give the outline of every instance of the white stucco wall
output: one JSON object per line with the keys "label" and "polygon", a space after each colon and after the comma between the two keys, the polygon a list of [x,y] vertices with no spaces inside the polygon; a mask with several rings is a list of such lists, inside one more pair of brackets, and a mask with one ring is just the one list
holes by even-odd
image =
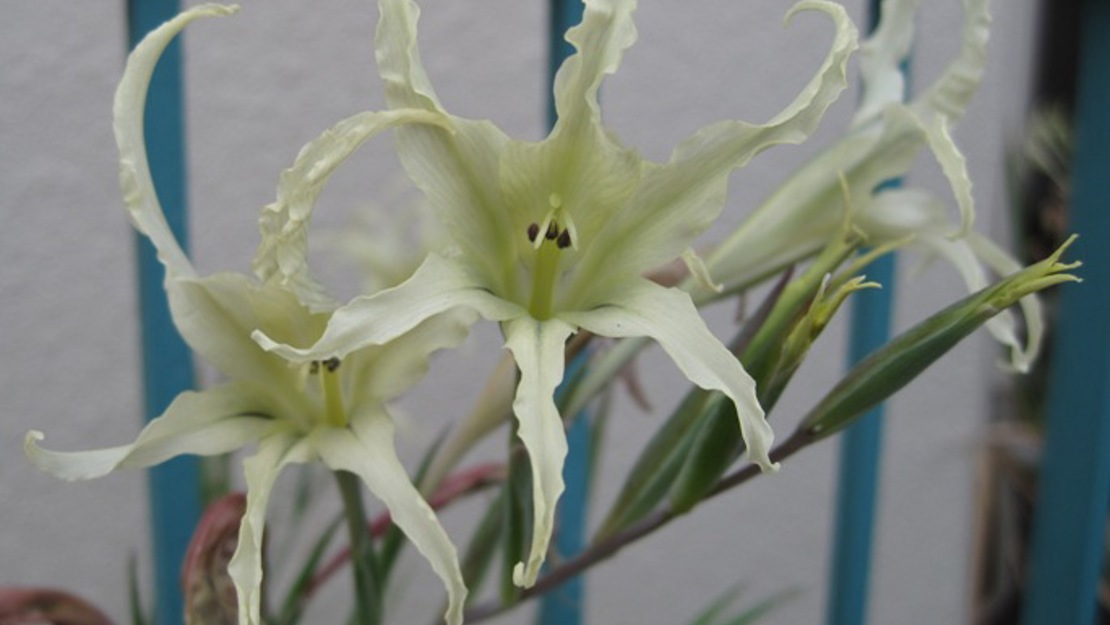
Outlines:
{"label": "white stucco wall", "polygon": [[[127,555],[148,550],[144,479],[140,473],[121,473],[92,483],[66,484],[33,469],[20,451],[23,435],[30,428],[47,431],[52,447],[77,449],[130,442],[139,427],[139,371],[131,233],[118,195],[109,109],[125,55],[123,2],[4,1],[0,32],[0,432],[0,583],[71,588],[125,623]],[[256,210],[272,200],[277,175],[303,144],[338,119],[383,103],[371,50],[375,10],[370,2],[276,0],[246,0],[240,16],[193,26],[187,38],[188,134],[194,258],[202,271],[246,270],[257,239]],[[590,573],[590,623],[683,623],[726,588],[744,581],[750,600],[792,586],[803,591],[765,623],[820,623],[825,595],[836,443],[828,443],[792,459],[781,471],[708,505]],[[890,406],[877,546],[873,614],[875,623],[955,623],[965,612],[976,444],[996,347],[978,335],[904,391]],[[661,160],[678,140],[705,124],[724,118],[767,120],[803,85],[824,55],[831,31],[821,16],[803,14],[789,30],[779,26],[788,2],[644,1],[636,16],[641,38],[604,90],[606,119],[624,141]],[[539,138],[543,131],[544,4],[538,0],[425,1],[421,35],[425,63],[445,105],[457,115],[492,119],[515,137]],[[983,229],[1002,220],[1001,151],[1021,112],[1033,15],[1030,1],[999,2],[989,78],[956,137],[969,159]],[[476,334],[466,352],[437,361],[429,391],[407,402],[402,444],[410,456],[458,410],[454,392],[467,397],[497,357],[497,333],[487,325]],[[613,422],[598,495],[603,510],[637,452],[685,385],[674,366],[654,350],[640,367],[657,409],[647,416],[622,399]],[[852,110],[850,91],[828,116],[809,146],[771,150],[733,177],[731,198],[721,226],[704,237],[716,241],[801,160],[844,128]],[[342,227],[346,212],[400,176],[387,140],[378,140],[333,180],[318,214],[320,227]],[[929,81],[957,49],[960,2],[925,1],[914,74],[919,85]],[[842,359],[843,331],[836,325],[775,412],[783,432],[836,378]],[[899,286],[898,327],[903,327],[963,293],[953,270],[939,265]],[[917,181],[944,194],[937,168],[926,160]],[[425,622],[431,606],[403,607],[397,622]],[[414,562],[404,571],[439,592],[421,562]],[[446,516],[454,537],[465,538],[465,512]],[[497,623],[527,623],[525,610],[497,619]],[[708,313],[721,332],[730,311]],[[863,1],[844,2],[860,18]],[[422,603],[411,590],[402,604]]]}

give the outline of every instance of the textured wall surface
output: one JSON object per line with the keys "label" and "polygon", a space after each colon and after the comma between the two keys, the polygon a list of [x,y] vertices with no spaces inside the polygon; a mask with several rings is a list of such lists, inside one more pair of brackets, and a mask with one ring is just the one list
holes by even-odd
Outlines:
{"label": "textured wall surface", "polygon": [[[62,586],[90,598],[126,622],[126,560],[148,550],[144,476],[133,471],[82,484],[66,484],[31,468],[21,452],[22,435],[30,428],[45,430],[54,449],[76,449],[128,443],[140,427],[132,234],[116,188],[116,155],[110,124],[111,97],[124,59],[123,2],[8,1],[0,25],[0,431],[0,583]],[[339,118],[383,104],[371,49],[376,10],[367,0],[246,0],[240,16],[197,24],[187,34],[188,133],[193,254],[201,271],[246,270],[257,239],[256,210],[272,200],[278,173],[305,143]],[[789,587],[801,595],[765,622],[781,624],[820,623],[825,595],[836,443],[828,443],[790,461],[782,470],[705,507],[589,574],[590,623],[682,623],[727,588],[742,581],[751,600]],[[978,335],[899,395],[891,405],[883,472],[873,609],[874,623],[956,623],[965,614],[975,459],[996,348]],[[700,126],[725,118],[765,121],[793,97],[822,59],[832,31],[821,15],[801,15],[789,29],[779,27],[787,2],[645,0],[636,16],[641,38],[604,90],[605,119],[626,142],[656,160]],[[544,12],[541,0],[425,0],[421,36],[425,63],[444,104],[457,115],[492,119],[515,137],[540,138],[543,130]],[[1000,225],[1005,202],[1001,181],[1001,151],[1020,120],[1033,18],[1030,1],[999,3],[988,81],[956,135],[975,178],[981,229]],[[402,444],[409,459],[452,418],[499,356],[498,332],[481,326],[463,351],[437,360],[430,381],[403,404]],[[597,498],[606,503],[649,434],[685,385],[675,367],[653,349],[639,366],[656,407],[646,415],[622,398],[612,427]],[[720,240],[792,168],[847,125],[853,94],[849,89],[808,145],[770,150],[734,176],[725,218],[703,241]],[[349,223],[351,210],[381,197],[402,176],[386,139],[378,139],[337,176],[322,198],[318,227],[336,230]],[[914,80],[926,84],[956,52],[961,14],[956,0],[925,2]],[[836,325],[775,413],[783,431],[835,380],[842,361],[843,328]],[[963,293],[954,271],[940,264],[899,285],[898,327],[903,327]],[[397,594],[396,622],[426,622],[441,599],[424,563],[413,559],[401,577],[436,591],[423,597],[418,586]],[[924,158],[916,182],[948,197],[935,164]],[[449,530],[462,541],[476,507],[446,514]],[[713,310],[707,314],[723,336],[732,311]],[[339,622],[338,612],[323,604],[316,622]],[[527,623],[527,609],[502,617],[497,623]],[[844,2],[860,18],[862,1]],[[915,266],[912,256],[901,263],[905,275]]]}

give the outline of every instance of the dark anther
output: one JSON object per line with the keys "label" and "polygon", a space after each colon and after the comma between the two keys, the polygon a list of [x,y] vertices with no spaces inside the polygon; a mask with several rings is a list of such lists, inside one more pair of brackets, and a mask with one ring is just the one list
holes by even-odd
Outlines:
{"label": "dark anther", "polygon": [[533,223],[528,226],[527,231],[527,235],[530,242],[534,242],[538,236],[539,232],[539,226],[537,223]]}
{"label": "dark anther", "polygon": [[545,234],[545,238],[549,240],[554,240],[559,236],[560,232],[558,224],[553,220],[548,223],[549,224]]}
{"label": "dark anther", "polygon": [[310,363],[309,372],[311,374],[316,374],[319,372],[319,368],[320,362],[318,361],[313,361]]}
{"label": "dark anther", "polygon": [[570,234],[568,230],[563,230],[557,239],[556,244],[559,249],[564,249],[571,246],[571,239]]}
{"label": "dark anther", "polygon": [[329,373],[334,372],[340,365],[340,359],[336,357],[332,357],[322,362],[324,366]]}

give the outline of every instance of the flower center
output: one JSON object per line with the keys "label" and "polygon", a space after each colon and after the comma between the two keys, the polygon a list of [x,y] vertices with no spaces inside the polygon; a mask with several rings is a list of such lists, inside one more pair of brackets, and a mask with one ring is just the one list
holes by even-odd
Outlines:
{"label": "flower center", "polygon": [[577,249],[577,233],[570,215],[562,206],[562,200],[559,194],[554,193],[549,196],[550,209],[542,222],[529,224],[526,234],[536,252],[533,270],[532,293],[528,311],[538,320],[546,320],[552,316],[554,291],[560,257],[563,250],[569,247]]}
{"label": "flower center", "polygon": [[313,361],[310,366],[309,373],[318,376],[321,392],[324,402],[324,419],[326,424],[335,427],[347,427],[348,419],[343,406],[342,395],[338,371],[341,362],[339,358],[333,357],[322,361]]}

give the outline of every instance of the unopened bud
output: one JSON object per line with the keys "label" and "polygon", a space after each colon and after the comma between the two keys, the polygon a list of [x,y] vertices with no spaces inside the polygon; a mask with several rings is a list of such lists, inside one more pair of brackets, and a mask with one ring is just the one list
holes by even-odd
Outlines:
{"label": "unopened bud", "polygon": [[238,613],[236,589],[228,571],[228,566],[237,547],[240,524],[246,509],[246,496],[241,493],[231,493],[208,506],[195,531],[188,547],[182,573],[182,582],[185,604],[185,620],[187,625],[238,625]]}
{"label": "unopened bud", "polygon": [[799,429],[811,438],[823,438],[850,425],[854,420],[895,393],[972,332],[993,317],[1022,298],[1054,285],[1066,282],[1076,282],[1080,279],[1068,272],[1078,267],[1080,263],[1060,263],[1061,256],[1074,240],[1074,235],[1050,257],[1013,274],[935,314],[894,339],[860,363],[827,394],[802,421]]}

